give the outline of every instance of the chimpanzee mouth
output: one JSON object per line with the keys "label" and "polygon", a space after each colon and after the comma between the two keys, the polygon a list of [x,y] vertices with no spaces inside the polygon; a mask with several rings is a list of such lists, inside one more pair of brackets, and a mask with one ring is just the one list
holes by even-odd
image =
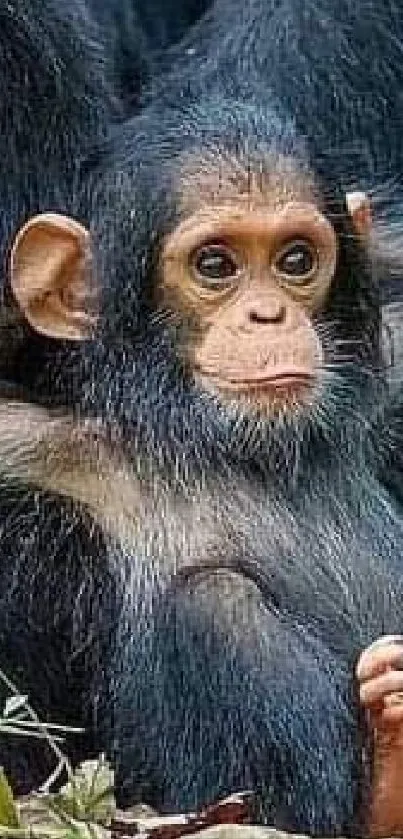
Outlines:
{"label": "chimpanzee mouth", "polygon": [[312,374],[292,372],[293,373],[282,373],[278,375],[264,376],[257,378],[249,379],[233,378],[222,378],[218,376],[208,376],[209,380],[221,391],[245,395],[268,394],[272,394],[275,396],[280,393],[297,394],[302,390],[313,386],[316,379]]}
{"label": "chimpanzee mouth", "polygon": [[219,396],[225,401],[242,404],[246,410],[258,410],[260,414],[272,416],[278,411],[294,411],[298,408],[307,408],[314,400],[316,377],[306,374],[297,374],[293,373],[252,380],[239,380],[231,382],[226,380],[216,381],[214,387]]}

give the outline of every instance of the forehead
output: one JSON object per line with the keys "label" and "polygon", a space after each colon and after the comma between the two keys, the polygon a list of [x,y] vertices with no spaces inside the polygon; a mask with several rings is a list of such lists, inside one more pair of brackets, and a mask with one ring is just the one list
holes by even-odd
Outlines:
{"label": "forehead", "polygon": [[190,157],[182,162],[179,179],[178,201],[180,216],[186,217],[203,208],[228,205],[250,210],[263,210],[274,212],[281,209],[291,202],[297,202],[319,204],[317,192],[313,178],[307,170],[303,170],[296,160],[285,156],[269,157],[256,163],[252,162],[246,166],[234,159],[221,159],[218,151],[216,156]]}

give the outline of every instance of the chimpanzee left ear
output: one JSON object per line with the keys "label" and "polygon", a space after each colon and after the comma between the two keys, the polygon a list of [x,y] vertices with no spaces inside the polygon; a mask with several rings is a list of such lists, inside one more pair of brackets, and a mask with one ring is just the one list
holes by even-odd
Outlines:
{"label": "chimpanzee left ear", "polygon": [[18,233],[12,248],[10,260],[10,281],[12,290],[22,312],[28,322],[38,333],[57,339],[79,341],[90,337],[96,322],[98,297],[92,269],[89,232],[82,225],[70,218],[58,214],[49,213],[36,216],[27,222]]}
{"label": "chimpanzee left ear", "polygon": [[365,192],[357,191],[346,193],[346,204],[353,223],[354,228],[357,234],[363,237],[369,236],[372,228],[372,214],[370,201]]}

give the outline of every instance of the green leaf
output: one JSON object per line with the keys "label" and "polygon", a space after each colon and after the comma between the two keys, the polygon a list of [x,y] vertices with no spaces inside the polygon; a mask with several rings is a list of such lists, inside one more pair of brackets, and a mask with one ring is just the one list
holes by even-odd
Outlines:
{"label": "green leaf", "polygon": [[13,794],[2,768],[0,766],[0,825],[12,828],[20,828],[20,820],[16,804],[14,800]]}
{"label": "green leaf", "polygon": [[114,785],[114,774],[104,756],[102,756],[97,760],[92,760],[82,763],[76,770],[72,778],[52,799],[58,811],[79,820],[90,821],[100,825],[108,824],[116,811],[116,805],[113,791]]}

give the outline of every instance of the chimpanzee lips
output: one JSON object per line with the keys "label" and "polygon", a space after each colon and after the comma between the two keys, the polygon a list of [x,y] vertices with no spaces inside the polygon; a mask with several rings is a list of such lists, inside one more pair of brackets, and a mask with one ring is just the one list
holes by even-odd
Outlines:
{"label": "chimpanzee lips", "polygon": [[218,376],[211,376],[207,377],[220,389],[240,393],[249,393],[252,395],[258,393],[276,394],[277,392],[294,393],[313,385],[315,378],[312,374],[294,371],[292,372],[285,372],[274,375],[249,378],[222,378]]}

